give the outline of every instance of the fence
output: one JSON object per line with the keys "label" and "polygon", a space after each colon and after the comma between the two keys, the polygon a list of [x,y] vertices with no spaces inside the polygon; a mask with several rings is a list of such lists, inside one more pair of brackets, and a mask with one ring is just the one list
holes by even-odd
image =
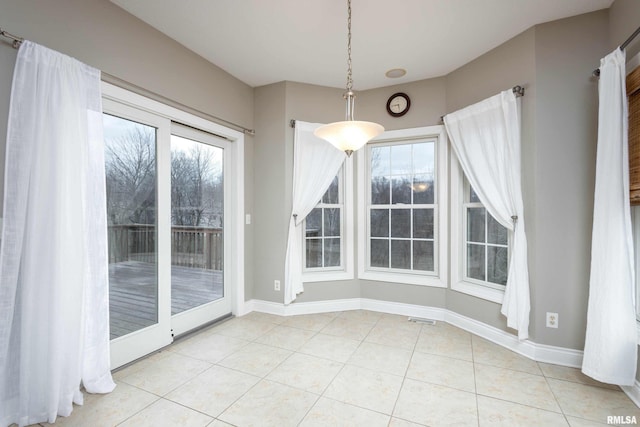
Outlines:
{"label": "fence", "polygon": [[[223,270],[223,228],[212,228],[185,226],[171,226],[171,241],[172,265],[212,270]],[[156,225],[140,224],[128,224],[126,225],[113,225],[108,227],[109,249],[109,263],[132,261],[147,262],[152,263],[156,262]]]}

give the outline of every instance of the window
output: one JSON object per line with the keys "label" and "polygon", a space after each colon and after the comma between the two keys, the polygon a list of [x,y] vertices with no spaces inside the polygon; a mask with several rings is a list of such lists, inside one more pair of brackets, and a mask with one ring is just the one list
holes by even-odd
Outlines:
{"label": "window", "polygon": [[508,230],[500,224],[488,213],[470,184],[465,180],[465,201],[463,205],[465,219],[464,224],[464,230],[466,253],[464,260],[465,280],[470,280],[483,285],[498,289],[503,289],[507,282],[509,249],[508,242]]}
{"label": "window", "polygon": [[353,181],[351,175],[351,159],[347,159],[318,204],[305,219],[303,227],[303,282],[311,282],[353,279],[353,245],[352,202],[351,204]]}
{"label": "window", "polygon": [[508,275],[509,249],[509,231],[495,220],[487,211],[464,175],[456,158],[452,155],[451,164],[451,202],[452,206],[451,219],[452,223],[451,234],[451,289],[498,303],[502,302]]}
{"label": "window", "polygon": [[342,194],[340,190],[341,172],[334,179],[322,199],[305,220],[305,266],[306,270],[340,268],[342,264],[341,260],[342,256],[341,239],[343,218],[342,220],[343,207]]}
{"label": "window", "polygon": [[365,279],[437,286],[446,286],[446,151],[445,140],[442,126],[386,132],[358,153],[360,177],[359,193],[360,243],[359,257],[360,277]]}

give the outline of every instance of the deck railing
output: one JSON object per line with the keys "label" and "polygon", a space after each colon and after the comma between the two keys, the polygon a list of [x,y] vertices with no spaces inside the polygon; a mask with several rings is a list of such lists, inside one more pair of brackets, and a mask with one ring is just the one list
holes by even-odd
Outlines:
{"label": "deck railing", "polygon": [[[172,265],[212,270],[223,270],[223,228],[218,228],[183,226],[171,226],[171,237]],[[129,224],[127,225],[112,225],[108,226],[109,250],[109,263],[126,262],[124,261],[156,262],[156,225],[140,224]]]}

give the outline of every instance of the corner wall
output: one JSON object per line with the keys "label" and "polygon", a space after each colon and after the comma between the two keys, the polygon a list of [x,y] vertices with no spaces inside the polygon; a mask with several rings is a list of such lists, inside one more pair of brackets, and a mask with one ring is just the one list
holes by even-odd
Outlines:
{"label": "corner wall", "polygon": [[287,130],[286,117],[286,84],[282,82],[254,89],[255,103],[255,113],[254,162],[251,166],[253,175],[254,203],[251,227],[254,239],[251,248],[253,265],[248,266],[252,271],[254,282],[250,290],[245,296],[245,300],[254,299],[283,303],[283,293],[274,291],[274,279],[280,280],[284,284],[284,264],[287,242],[288,222],[286,182],[285,170],[287,166],[285,143]]}

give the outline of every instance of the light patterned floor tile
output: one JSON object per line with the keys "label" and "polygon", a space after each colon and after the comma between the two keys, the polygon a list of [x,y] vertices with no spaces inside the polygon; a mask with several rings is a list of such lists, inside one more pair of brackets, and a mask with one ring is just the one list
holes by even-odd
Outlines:
{"label": "light patterned floor tile", "polygon": [[213,367],[178,388],[167,395],[166,398],[180,404],[215,417],[220,414],[258,382],[261,378],[241,372],[219,366],[213,366]]}
{"label": "light patterned floor tile", "polygon": [[276,324],[268,322],[260,322],[243,318],[236,318],[226,322],[218,327],[215,328],[215,333],[226,336],[251,341],[266,333],[277,326]]}
{"label": "light patterned floor tile", "polygon": [[472,347],[470,334],[457,328],[442,326],[439,324],[435,326],[425,325],[422,328],[415,346],[415,351],[432,354],[455,358],[472,362],[473,358]]}
{"label": "light patterned floor tile", "polygon": [[55,424],[42,424],[47,426],[80,427],[88,426],[97,427],[110,427],[119,424],[159,399],[160,397],[124,383],[119,382],[113,392],[105,395],[84,393],[84,404],[81,406],[74,405],[74,409],[69,417],[58,417]]}
{"label": "light patterned floor tile", "polygon": [[545,377],[551,378],[574,382],[606,388],[618,391],[620,391],[620,387],[616,385],[602,383],[591,378],[582,373],[580,369],[556,365],[537,362]]}
{"label": "light patterned floor tile", "polygon": [[422,427],[425,425],[415,423],[405,420],[398,418],[392,417],[390,423],[389,422],[389,427]]}
{"label": "light patterned floor tile", "polygon": [[366,337],[364,341],[373,343],[397,347],[413,351],[416,344],[420,331],[420,327],[415,327],[415,324],[406,327],[402,326],[400,327],[392,325],[391,322],[384,322],[381,320],[375,325]]}
{"label": "light patterned floor tile", "polygon": [[286,321],[286,317],[282,316],[274,315],[272,314],[253,311],[241,317],[243,319],[250,320],[258,322],[265,322],[277,324],[281,324]]}
{"label": "light patterned floor tile", "polygon": [[536,362],[505,348],[477,336],[473,336],[472,342],[473,350],[473,362],[480,363],[492,366],[510,369],[525,372],[536,375],[543,375]]}
{"label": "light patterned floor tile", "polygon": [[290,351],[256,343],[251,343],[232,354],[218,363],[221,366],[241,371],[255,376],[264,377],[283,361],[293,353]]}
{"label": "light patterned floor tile", "polygon": [[318,333],[299,349],[299,352],[344,363],[346,363],[359,346],[360,342],[355,340]]}
{"label": "light patterned floor tile", "polygon": [[360,341],[364,339],[369,333],[375,324],[375,321],[361,320],[339,316],[334,319],[321,330],[323,334],[352,339]]}
{"label": "light patterned floor tile", "polygon": [[363,342],[358,348],[347,362],[349,364],[395,375],[404,376],[411,357],[411,351],[373,343]]}
{"label": "light patterned floor tile", "polygon": [[345,319],[349,319],[359,321],[363,321],[371,323],[374,323],[380,319],[383,315],[383,313],[373,311],[365,310],[349,310],[338,313],[338,317]]}
{"label": "light patterned floor tile", "polygon": [[223,359],[234,352],[247,345],[249,341],[239,339],[217,334],[210,333],[208,334],[200,334],[184,341],[179,341],[169,348],[169,351],[212,363],[216,363]]}
{"label": "light patterned floor tile", "polygon": [[173,352],[166,350],[161,350],[148,355],[134,362],[119,368],[116,371],[112,372],[112,377],[115,381],[119,381],[123,378],[127,376],[131,375],[151,365],[157,361],[166,357]]}
{"label": "light patterned floor tile", "polygon": [[474,368],[473,363],[458,359],[434,355],[415,352],[411,360],[406,377],[421,381],[445,386],[465,391],[475,392],[475,385]]}
{"label": "light patterned floor tile", "polygon": [[478,404],[479,421],[481,426],[514,427],[548,426],[559,427],[568,427],[569,425],[562,414],[548,411],[519,404],[504,401],[483,396],[477,396]]}
{"label": "light patterned floor tile", "polygon": [[317,333],[312,331],[289,327],[280,325],[255,340],[255,342],[295,351],[301,347],[312,337]]}
{"label": "light patterned floor tile", "polygon": [[387,414],[391,414],[402,383],[402,377],[374,371],[354,366],[346,365],[343,369],[334,379],[325,392],[323,396],[336,400]]}
{"label": "light patterned floor tile", "polygon": [[319,313],[317,314],[299,315],[287,317],[283,324],[284,326],[288,326],[303,329],[315,331],[319,331],[332,321],[337,316],[332,313]]}
{"label": "light patterned floor tile", "polygon": [[233,425],[229,424],[217,419],[213,420],[207,427],[234,427]]}
{"label": "light patterned floor tile", "polygon": [[607,423],[607,416],[635,416],[640,423],[640,409],[621,391],[612,390],[560,380],[550,379],[547,380],[563,411],[567,415],[574,416],[602,423]]}
{"label": "light patterned floor tile", "polygon": [[423,326],[421,330],[421,334],[427,336],[432,335],[436,335],[445,336],[456,339],[464,339],[471,338],[472,334],[462,329],[442,321],[437,321],[433,324],[422,323]]}
{"label": "light patterned floor tile", "polygon": [[162,396],[203,372],[207,369],[212,366],[210,363],[173,353],[167,352],[165,356],[147,365],[142,369],[130,375],[123,377],[122,381],[155,394]]}
{"label": "light patterned floor tile", "polygon": [[476,398],[475,394],[453,389],[447,387],[406,379],[403,386],[392,416],[431,427],[450,426],[478,426]]}
{"label": "light patterned floor tile", "polygon": [[204,427],[210,424],[213,418],[165,399],[161,399],[151,405],[119,425],[125,427],[149,427],[164,426],[197,427]]}
{"label": "light patterned floor tile", "polygon": [[324,398],[320,398],[306,416],[299,427],[325,427],[329,426],[356,427],[364,426],[369,427],[387,427],[389,422],[389,416],[365,409],[350,405],[330,399]]}
{"label": "light patterned floor tile", "polygon": [[606,426],[612,424],[606,424],[600,423],[593,421],[587,420],[580,418],[568,416],[566,417],[571,427],[601,427]]}
{"label": "light patterned floor tile", "polygon": [[492,397],[556,412],[561,412],[555,398],[544,377],[518,371],[479,364],[475,364],[475,371],[477,394]]}
{"label": "light patterned floor tile", "polygon": [[317,394],[321,394],[327,387],[344,365],[338,362],[299,353],[295,353],[270,373],[266,379],[294,387]]}
{"label": "light patterned floor tile", "polygon": [[361,310],[285,317],[254,312],[213,326],[114,373],[118,386],[113,393],[105,395],[85,395],[85,405],[75,406],[71,417],[59,417],[56,425],[67,426],[164,425],[207,426],[211,427],[312,425],[413,427],[454,425],[509,426],[595,427],[607,425],[607,416],[618,415],[640,418],[640,411],[618,387],[595,382],[576,369],[536,362],[443,322],[431,325],[408,322],[406,317]]}
{"label": "light patterned floor tile", "polygon": [[296,426],[318,399],[317,395],[294,388],[268,381],[262,380],[222,414],[217,418],[233,425],[242,426],[279,427]]}

